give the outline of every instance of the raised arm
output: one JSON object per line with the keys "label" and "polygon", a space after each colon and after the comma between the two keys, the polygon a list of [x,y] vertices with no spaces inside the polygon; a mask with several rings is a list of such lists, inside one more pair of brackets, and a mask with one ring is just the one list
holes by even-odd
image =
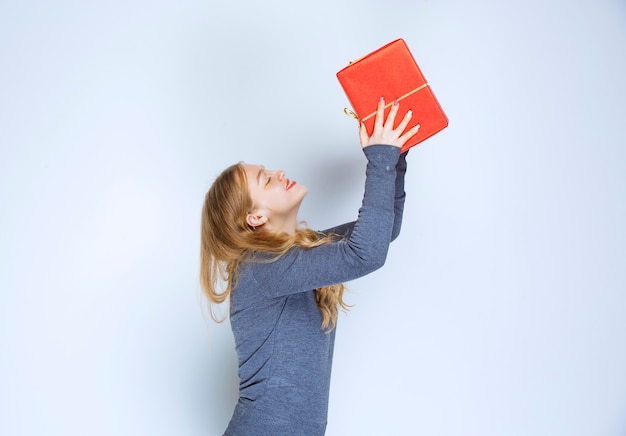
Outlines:
{"label": "raised arm", "polygon": [[398,236],[401,230],[406,193],[405,194],[404,186],[405,176],[407,168],[406,156],[408,151],[401,154],[396,165],[396,178],[395,185],[394,208],[394,222],[392,232],[391,241],[395,240]]}
{"label": "raised arm", "polygon": [[[404,132],[410,118],[410,113],[400,123],[397,128],[393,130],[393,124],[399,105],[395,102],[384,124],[384,102],[380,100],[373,135],[369,136],[362,125],[360,131],[361,144],[368,161],[366,172],[365,192],[358,217],[347,239],[308,249],[294,248],[277,260],[270,263],[254,263],[253,275],[261,291],[270,296],[278,296],[301,292],[355,279],[376,270],[384,264],[390,242],[399,230],[404,197],[403,180],[405,168],[405,160],[399,156],[401,146],[418,131],[414,129]],[[396,194],[398,182],[401,182],[401,193]],[[399,208],[400,220],[396,220],[397,207]],[[402,176],[398,181],[398,163]]]}
{"label": "raised arm", "polygon": [[[391,239],[392,241],[396,239],[400,233],[402,222],[404,206],[406,195],[404,188],[405,175],[407,170],[406,156],[408,151],[401,154],[396,165],[395,193],[394,198],[394,221]],[[327,235],[333,233],[345,238],[349,238],[354,227],[355,221],[353,221],[320,231],[321,233]]]}

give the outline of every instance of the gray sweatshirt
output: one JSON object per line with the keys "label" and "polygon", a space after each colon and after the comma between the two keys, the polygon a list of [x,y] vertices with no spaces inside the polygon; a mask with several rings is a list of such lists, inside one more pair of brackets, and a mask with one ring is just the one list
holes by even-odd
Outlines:
{"label": "gray sweatshirt", "polygon": [[399,148],[387,145],[374,145],[363,149],[368,161],[366,171],[365,193],[357,221],[329,229],[322,233],[335,232],[345,237],[335,242],[309,249],[294,248],[274,262],[247,262],[241,265],[238,281],[231,295],[230,321],[235,341],[239,367],[239,400],[225,435],[311,436],[324,435],[327,421],[328,401],[335,332],[321,330],[321,314],[316,304],[314,289],[359,278],[379,268],[384,264],[390,242],[399,234],[404,204],[404,177],[406,170],[406,153],[399,156]]}

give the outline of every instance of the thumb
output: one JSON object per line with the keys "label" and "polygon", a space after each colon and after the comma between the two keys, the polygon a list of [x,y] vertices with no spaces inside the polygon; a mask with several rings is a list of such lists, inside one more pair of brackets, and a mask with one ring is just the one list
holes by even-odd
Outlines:
{"label": "thumb", "polygon": [[367,130],[364,123],[360,121],[359,126],[359,132],[360,142],[362,147],[366,147],[368,145],[369,137]]}

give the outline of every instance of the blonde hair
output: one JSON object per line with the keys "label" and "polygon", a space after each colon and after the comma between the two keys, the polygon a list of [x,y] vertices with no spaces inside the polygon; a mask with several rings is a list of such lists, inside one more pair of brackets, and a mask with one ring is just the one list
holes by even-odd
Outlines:
{"label": "blonde hair", "polygon": [[[292,235],[285,233],[272,233],[261,228],[253,229],[246,223],[246,215],[253,205],[252,200],[248,193],[245,172],[241,164],[235,164],[224,170],[216,179],[206,195],[202,211],[201,226],[200,271],[200,283],[203,291],[211,304],[219,304],[225,302],[235,287],[239,268],[242,261],[251,260],[251,255],[256,252],[262,252],[274,255],[274,261],[294,247],[312,248],[335,241],[337,235],[322,235],[308,228],[300,228]],[[317,305],[322,315],[321,329],[333,330],[337,322],[338,308],[346,310],[349,306],[342,301],[345,287],[342,283],[315,289]],[[226,287],[220,291],[219,286],[222,281]],[[219,322],[216,318],[211,311],[212,317]]]}

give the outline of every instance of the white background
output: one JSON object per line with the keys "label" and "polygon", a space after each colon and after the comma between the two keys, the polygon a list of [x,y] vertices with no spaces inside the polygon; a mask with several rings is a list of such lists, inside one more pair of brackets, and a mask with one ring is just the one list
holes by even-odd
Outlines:
{"label": "white background", "polygon": [[327,435],[446,435],[622,436],[626,432],[626,4],[621,0],[437,1],[280,1],[248,2],[115,0],[91,2],[3,1],[0,21],[0,435],[221,435],[236,400],[236,361],[229,325],[211,322],[198,285],[199,220],[203,195],[216,175],[226,166],[241,160],[283,170],[310,189],[300,214],[314,229],[354,219],[361,199],[364,167],[355,122],[341,113],[347,102],[334,74],[351,61],[400,36],[406,40],[450,119],[450,127],[410,152],[404,227],[382,270],[349,284],[353,309],[339,320]]}

